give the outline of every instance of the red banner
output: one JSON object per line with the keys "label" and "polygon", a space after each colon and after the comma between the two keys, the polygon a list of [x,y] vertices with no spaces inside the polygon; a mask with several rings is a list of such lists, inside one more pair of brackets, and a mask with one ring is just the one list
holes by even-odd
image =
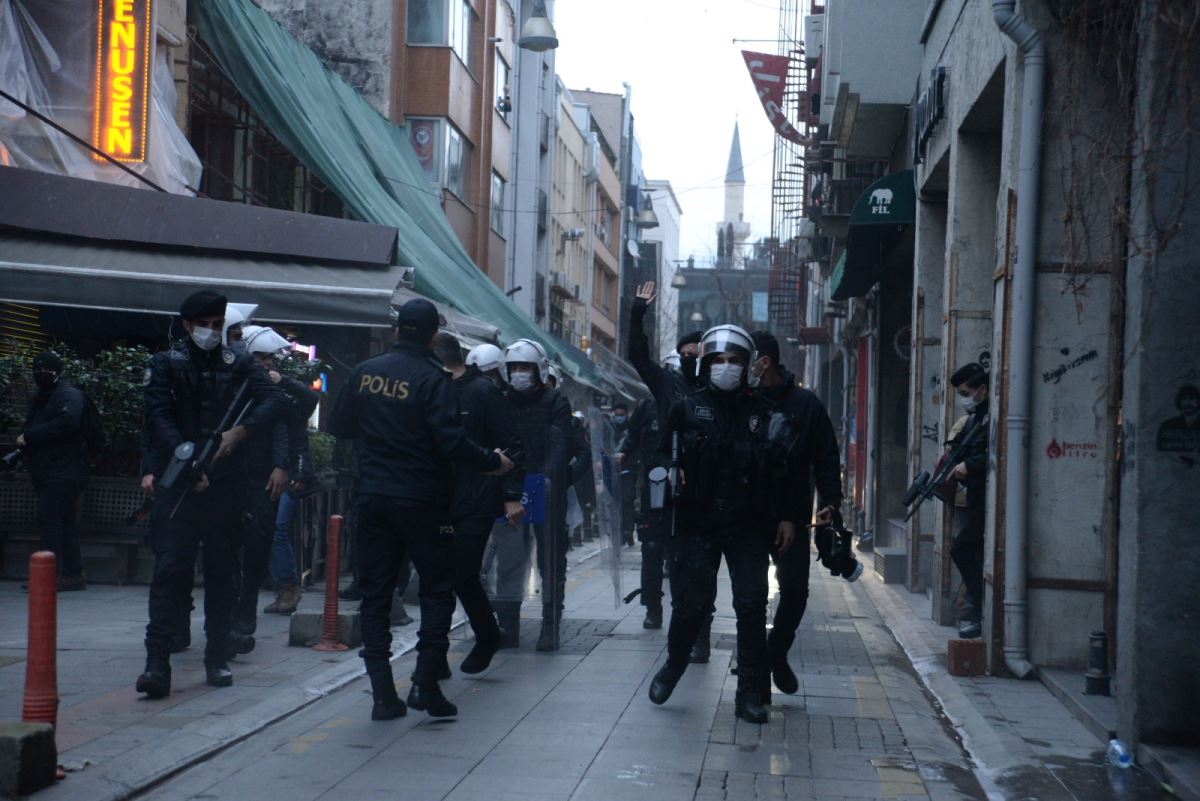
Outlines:
{"label": "red banner", "polygon": [[743,55],[759,98],[770,121],[780,136],[801,145],[809,145],[813,142],[803,135],[790,123],[784,110],[784,93],[790,57],[743,51]]}

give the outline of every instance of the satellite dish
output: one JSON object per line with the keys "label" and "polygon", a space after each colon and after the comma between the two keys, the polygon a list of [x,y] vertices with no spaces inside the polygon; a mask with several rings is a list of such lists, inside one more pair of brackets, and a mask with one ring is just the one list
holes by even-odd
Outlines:
{"label": "satellite dish", "polygon": [[636,259],[640,258],[640,251],[637,242],[631,239],[627,241],[627,250],[630,256]]}

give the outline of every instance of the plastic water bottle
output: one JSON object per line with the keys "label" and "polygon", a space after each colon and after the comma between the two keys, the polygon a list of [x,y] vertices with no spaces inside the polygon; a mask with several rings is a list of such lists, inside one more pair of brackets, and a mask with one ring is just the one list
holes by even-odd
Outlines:
{"label": "plastic water bottle", "polygon": [[1114,738],[1109,741],[1107,752],[1107,758],[1110,764],[1118,768],[1125,769],[1132,767],[1133,761],[1132,757],[1126,745],[1119,740]]}

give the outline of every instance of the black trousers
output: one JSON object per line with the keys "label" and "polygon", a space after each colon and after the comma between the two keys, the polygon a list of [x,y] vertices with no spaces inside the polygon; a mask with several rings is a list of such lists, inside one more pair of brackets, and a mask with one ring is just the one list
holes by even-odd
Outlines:
{"label": "black trousers", "polygon": [[247,486],[247,507],[243,517],[243,530],[240,579],[237,586],[238,593],[234,611],[235,619],[252,625],[257,615],[258,592],[267,574],[268,570],[278,505],[263,488],[266,480],[253,479]]}
{"label": "black trousers", "polygon": [[644,514],[638,530],[641,543],[641,604],[649,608],[662,609],[664,571],[671,582],[674,562],[674,544],[670,535],[671,518],[668,513],[661,511],[652,511]]}
{"label": "black trousers", "polygon": [[967,619],[978,620],[983,608],[983,575],[984,533],[986,522],[986,508],[981,505],[977,507],[954,508],[954,531],[950,552],[951,559],[959,571],[966,589],[967,598],[972,607],[967,613]]}
{"label": "black trousers", "polygon": [[779,602],[774,616],[772,629],[768,637],[768,644],[773,652],[785,653],[791,647],[805,611],[809,595],[809,583],[811,556],[806,532],[802,530],[789,550],[781,555],[773,550],[771,555],[776,567],[776,578],[779,590]]}
{"label": "black trousers", "polygon": [[419,576],[421,617],[413,682],[419,686],[436,686],[438,674],[445,664],[454,604],[455,546],[448,524],[449,510],[411,507],[392,497],[360,493],[356,503],[360,590],[363,596],[360,609],[363,645],[360,654],[370,670],[374,664],[386,663],[391,654],[390,612],[401,564],[407,554]]}
{"label": "black trousers", "polygon": [[731,577],[737,636],[738,691],[759,692],[767,675],[766,614],[768,599],[768,538],[762,530],[735,528],[702,531],[692,531],[676,540],[677,574],[673,585],[672,613],[668,634],[668,660],[678,668],[684,668],[701,626],[711,613],[716,594],[716,576],[723,555]]}
{"label": "black trousers", "polygon": [[500,631],[491,605],[480,579],[483,557],[495,519],[491,514],[457,519],[454,523],[455,562],[454,593],[461,603],[475,634],[477,642],[497,642],[500,637]]}
{"label": "black trousers", "polygon": [[569,547],[569,537],[565,525],[552,518],[555,523],[530,524],[536,543],[537,559],[537,567],[542,586],[543,621],[560,620],[564,611],[567,564],[567,551]]}
{"label": "black trousers", "polygon": [[36,525],[39,536],[39,549],[51,551],[55,554],[60,576],[71,578],[80,578],[83,571],[76,522],[77,501],[86,486],[86,482],[50,483],[39,485],[36,489]]}
{"label": "black trousers", "polygon": [[181,620],[186,620],[191,607],[191,595],[197,550],[203,543],[204,599],[206,645],[205,660],[223,660],[228,635],[235,592],[236,551],[241,533],[240,517],[245,505],[245,475],[219,477],[202,493],[188,491],[174,518],[169,517],[184,488],[176,486],[171,492],[158,488],[152,514],[150,542],[155,559],[154,571],[149,593],[149,620],[146,631],[146,647],[167,648]]}

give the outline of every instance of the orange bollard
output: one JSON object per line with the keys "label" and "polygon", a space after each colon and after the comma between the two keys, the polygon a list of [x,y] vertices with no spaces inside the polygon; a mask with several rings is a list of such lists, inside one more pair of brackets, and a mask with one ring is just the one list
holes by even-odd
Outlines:
{"label": "orange bollard", "polygon": [[340,548],[341,532],[344,519],[342,515],[333,515],[329,518],[327,530],[326,583],[326,596],[322,623],[323,625],[322,639],[313,649],[320,651],[345,651],[349,648],[338,640],[338,590],[340,563]]}
{"label": "orange bollard", "polygon": [[55,553],[48,551],[37,551],[30,557],[29,582],[28,653],[22,720],[26,722],[43,722],[56,726],[58,704],[56,662],[56,597],[57,567]]}

